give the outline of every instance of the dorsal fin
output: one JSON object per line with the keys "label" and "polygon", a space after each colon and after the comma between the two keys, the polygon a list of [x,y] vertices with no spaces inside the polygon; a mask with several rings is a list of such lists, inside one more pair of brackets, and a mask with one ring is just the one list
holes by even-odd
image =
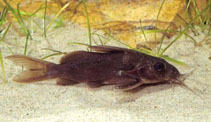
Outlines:
{"label": "dorsal fin", "polygon": [[117,47],[111,46],[89,46],[89,48],[95,50],[93,51],[104,53],[117,52],[128,52],[131,51],[130,52],[134,50],[131,50],[124,48]]}

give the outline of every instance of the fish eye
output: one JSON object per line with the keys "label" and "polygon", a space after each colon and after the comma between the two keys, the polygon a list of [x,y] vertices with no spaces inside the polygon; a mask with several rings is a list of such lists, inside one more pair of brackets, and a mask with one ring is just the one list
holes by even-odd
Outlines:
{"label": "fish eye", "polygon": [[159,62],[154,65],[154,69],[158,72],[163,72],[165,69],[165,65],[163,63]]}

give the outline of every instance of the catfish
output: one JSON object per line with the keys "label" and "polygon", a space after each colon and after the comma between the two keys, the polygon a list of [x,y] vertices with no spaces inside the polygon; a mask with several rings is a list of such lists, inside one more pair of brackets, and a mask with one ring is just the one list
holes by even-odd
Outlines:
{"label": "catfish", "polygon": [[13,55],[6,57],[19,65],[21,65],[27,69],[21,73],[13,78],[14,81],[22,83],[29,83],[47,80],[52,79],[56,79],[56,85],[72,85],[82,83],[86,84],[92,88],[96,88],[107,85],[113,85],[125,91],[130,91],[144,85],[162,83],[170,83],[178,81],[181,75],[177,68],[170,64],[165,60],[160,58],[147,55],[130,49],[111,46],[91,46],[88,47],[96,52],[80,51],[75,51],[65,54],[61,59],[59,64],[48,62],[43,60],[21,55]]}

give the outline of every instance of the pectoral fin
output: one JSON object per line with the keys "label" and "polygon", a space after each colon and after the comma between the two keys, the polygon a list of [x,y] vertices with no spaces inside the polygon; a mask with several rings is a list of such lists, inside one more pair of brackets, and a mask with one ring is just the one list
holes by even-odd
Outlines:
{"label": "pectoral fin", "polygon": [[143,86],[143,82],[139,81],[141,82],[137,82],[134,84],[129,85],[120,87],[120,89],[122,89],[124,91],[130,91],[135,89],[141,86],[142,84]]}
{"label": "pectoral fin", "polygon": [[103,81],[101,80],[97,80],[95,81],[91,81],[87,82],[87,85],[92,88],[98,88],[107,84],[103,84]]}
{"label": "pectoral fin", "polygon": [[66,86],[71,85],[75,85],[81,82],[74,81],[68,78],[57,78],[56,83],[57,85]]}

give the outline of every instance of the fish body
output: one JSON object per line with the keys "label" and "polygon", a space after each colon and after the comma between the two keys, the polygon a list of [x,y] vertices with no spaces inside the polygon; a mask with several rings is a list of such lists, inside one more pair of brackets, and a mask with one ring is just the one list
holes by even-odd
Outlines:
{"label": "fish body", "polygon": [[95,52],[79,51],[70,52],[62,57],[59,64],[57,64],[33,58],[27,56],[17,55],[8,56],[7,58],[17,63],[18,64],[26,67],[26,70],[21,73],[14,78],[14,81],[27,83],[41,81],[49,79],[57,79],[57,85],[71,85],[79,83],[85,83],[92,87],[98,87],[106,85],[114,85],[124,89],[125,91],[129,91],[137,88],[145,84],[151,84],[163,82],[170,82],[179,78],[180,74],[178,70],[172,65],[162,59],[144,54],[130,49],[108,46],[90,46],[91,49],[95,50]]}

